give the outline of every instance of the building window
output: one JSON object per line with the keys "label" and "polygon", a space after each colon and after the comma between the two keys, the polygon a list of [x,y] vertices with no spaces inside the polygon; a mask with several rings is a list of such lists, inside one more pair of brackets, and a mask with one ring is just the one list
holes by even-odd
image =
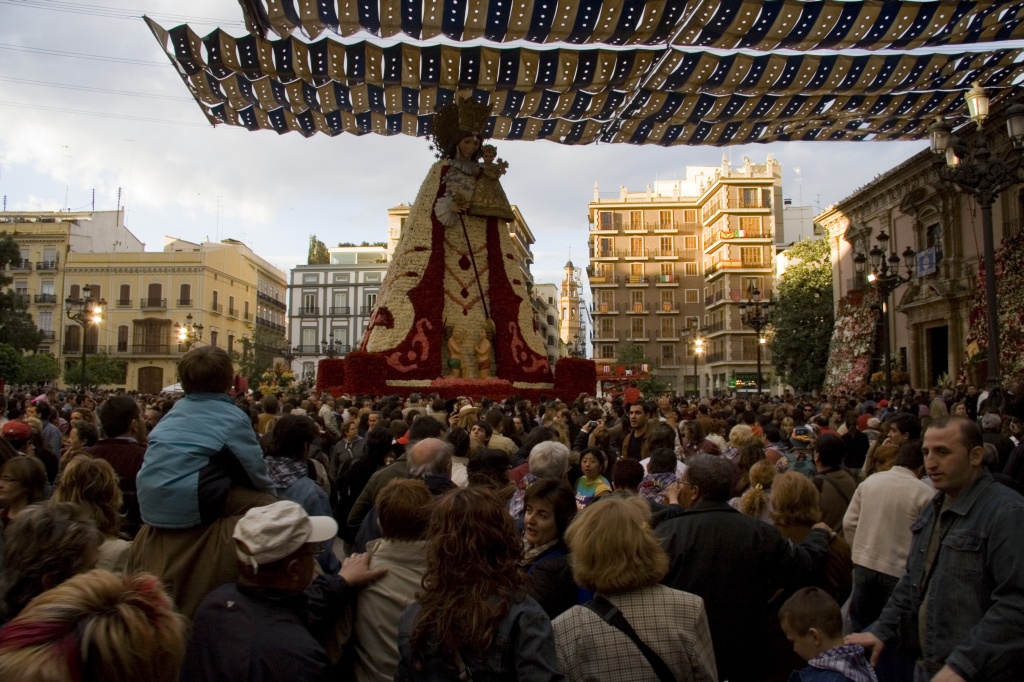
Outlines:
{"label": "building window", "polygon": [[643,317],[633,317],[631,320],[631,339],[642,339],[646,337],[645,326],[645,321]]}
{"label": "building window", "polygon": [[214,347],[218,347],[219,331],[210,331],[210,345]]}
{"label": "building window", "polygon": [[742,342],[742,348],[743,360],[756,360],[757,349],[758,341],[758,337],[743,337]]}
{"label": "building window", "polygon": [[377,272],[369,272],[365,274],[365,281],[370,282],[379,283],[381,280],[381,273]]}
{"label": "building window", "polygon": [[117,332],[117,352],[128,352],[129,334],[129,327],[126,325],[119,325]]}
{"label": "building window", "polygon": [[250,305],[249,301],[244,301],[243,304],[244,315],[244,319],[248,320],[250,316]]}
{"label": "building window", "polygon": [[685,236],[684,239],[684,248],[687,250],[697,250],[697,236]]}
{"label": "building window", "polygon": [[229,332],[227,339],[227,345],[226,349],[229,354],[232,354],[234,351],[234,346],[235,336]]}
{"label": "building window", "polygon": [[301,330],[301,351],[309,353],[315,353],[317,345],[317,329],[312,327],[308,327]]}
{"label": "building window", "polygon": [[76,351],[80,350],[81,336],[81,327],[77,325],[67,325],[65,328],[65,334],[64,351]]}
{"label": "building window", "polygon": [[643,312],[644,308],[644,294],[643,290],[631,290],[631,310],[634,312]]}
{"label": "building window", "polygon": [[675,346],[672,344],[663,344],[661,347],[661,360],[663,365],[671,365],[675,364]]}
{"label": "building window", "polygon": [[599,351],[598,356],[602,358],[612,358],[616,357],[615,346],[611,344],[603,344],[599,346]]}
{"label": "building window", "polygon": [[741,297],[747,297],[749,292],[753,290],[761,291],[763,300],[765,297],[766,292],[762,288],[762,277],[742,277],[742,288]]}
{"label": "building window", "polygon": [[698,222],[697,217],[697,213],[696,209],[686,209],[682,211],[683,215],[683,223],[693,224]]}
{"label": "building window", "polygon": [[741,217],[739,221],[739,227],[745,237],[757,237],[761,236],[760,232],[761,226],[761,216],[754,216],[752,217]]}
{"label": "building window", "polygon": [[181,284],[179,288],[179,296],[178,305],[188,307],[192,305],[191,294],[191,284]]}
{"label": "building window", "polygon": [[671,338],[675,336],[675,330],[674,319],[670,316],[661,317],[661,325],[660,336],[663,338]]}
{"label": "building window", "polygon": [[45,332],[53,332],[53,313],[50,311],[40,311],[38,314],[38,321],[39,329]]}
{"label": "building window", "polygon": [[740,208],[760,208],[758,199],[759,193],[758,188],[743,188],[741,191]]}
{"label": "building window", "polygon": [[660,256],[669,256],[673,255],[673,242],[672,237],[660,237]]}
{"label": "building window", "polygon": [[660,273],[663,277],[663,281],[667,282],[671,282],[674,274],[674,263],[660,263]]}
{"label": "building window", "polygon": [[318,274],[304,274],[302,280],[302,284],[314,284],[314,285],[318,283]]}
{"label": "building window", "polygon": [[615,330],[615,323],[614,319],[610,318],[601,318],[601,335],[606,338],[614,336]]}
{"label": "building window", "polygon": [[630,250],[631,256],[638,257],[644,257],[644,241],[642,237],[635,237],[630,239]]}
{"label": "building window", "polygon": [[673,223],[671,210],[663,210],[659,212],[659,224],[662,229],[671,229]]}
{"label": "building window", "polygon": [[117,305],[127,307],[131,305],[131,287],[127,284],[122,284],[119,288],[119,293],[117,303]]}
{"label": "building window", "polygon": [[147,307],[162,307],[162,285],[159,283],[152,283],[148,285],[147,292]]}
{"label": "building window", "polygon": [[698,269],[698,262],[685,262],[684,265],[685,271],[685,275],[691,276],[699,274]]}
{"label": "building window", "polygon": [[671,310],[672,306],[674,302],[674,295],[673,291],[669,289],[670,290],[663,290],[661,293],[661,301],[663,310]]}
{"label": "building window", "polygon": [[316,309],[316,301],[317,297],[315,292],[302,292],[302,301],[301,308],[302,312],[311,313]]}
{"label": "building window", "polygon": [[643,230],[643,211],[630,211],[629,218],[630,216],[630,230]]}
{"label": "building window", "polygon": [[644,272],[644,265],[641,263],[630,263],[630,275],[634,277],[638,277],[643,276]]}
{"label": "building window", "polygon": [[212,295],[212,306],[215,311],[218,307],[219,297],[219,293],[217,290],[213,290]]}

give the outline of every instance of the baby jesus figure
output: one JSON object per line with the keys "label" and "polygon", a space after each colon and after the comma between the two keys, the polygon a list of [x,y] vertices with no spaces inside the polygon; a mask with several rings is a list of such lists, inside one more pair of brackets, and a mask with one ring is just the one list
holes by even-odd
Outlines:
{"label": "baby jesus figure", "polygon": [[509,164],[500,158],[496,158],[497,150],[494,145],[487,144],[481,148],[482,160],[479,165],[475,189],[469,203],[468,214],[487,217],[496,217],[506,220],[513,220],[514,216],[505,193],[500,184],[500,177],[506,173]]}

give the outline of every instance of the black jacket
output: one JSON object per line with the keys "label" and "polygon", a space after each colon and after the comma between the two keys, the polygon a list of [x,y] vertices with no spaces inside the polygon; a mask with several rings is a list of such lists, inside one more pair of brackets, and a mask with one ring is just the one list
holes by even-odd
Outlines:
{"label": "black jacket", "polygon": [[320,576],[302,593],[228,583],[216,589],[205,598],[196,614],[180,678],[181,682],[246,682],[252,680],[299,680],[317,682],[331,679],[329,657],[315,637],[333,625],[333,618],[354,595],[354,591],[340,576]]}
{"label": "black jacket", "polygon": [[763,679],[768,658],[765,649],[768,636],[767,605],[777,587],[790,588],[811,584],[810,576],[821,570],[828,553],[829,535],[823,530],[813,530],[799,546],[787,541],[773,526],[741,513],[724,502],[699,502],[681,514],[661,521],[655,529],[669,557],[670,568],[662,584],[698,595],[704,599],[720,679],[741,682]]}

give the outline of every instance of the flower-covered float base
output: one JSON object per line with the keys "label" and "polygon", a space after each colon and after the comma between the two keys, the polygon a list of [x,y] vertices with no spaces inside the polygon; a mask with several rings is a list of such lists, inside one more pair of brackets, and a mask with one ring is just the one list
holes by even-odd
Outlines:
{"label": "flower-covered float base", "polygon": [[862,388],[868,378],[875,341],[875,331],[879,313],[876,306],[877,300],[874,290],[861,289],[850,292],[840,300],[836,311],[833,335],[831,340],[823,390],[825,394],[831,394],[844,390],[856,390]]}
{"label": "flower-covered float base", "polygon": [[[1002,384],[1006,387],[1016,380],[1024,378],[1024,234],[1004,239],[995,254],[995,263],[998,324],[1000,340],[999,359]],[[988,342],[987,337],[988,313],[985,288],[985,264],[983,260],[979,260],[974,302],[969,314],[969,325],[966,338],[965,355],[957,381],[962,384],[984,385],[988,372],[987,353]]]}
{"label": "flower-covered float base", "polygon": [[354,352],[342,359],[326,359],[319,362],[317,389],[335,395],[394,395],[407,396],[412,393],[437,393],[444,399],[466,396],[476,399],[487,398],[498,400],[513,396],[520,396],[536,401],[540,396],[555,397],[568,401],[573,400],[581,393],[593,394],[596,386],[596,365],[590,360],[575,358],[563,358],[556,363],[555,381],[534,383],[514,382],[500,378],[481,379],[441,377],[430,380],[410,380],[401,378],[390,370],[385,355],[374,353]]}

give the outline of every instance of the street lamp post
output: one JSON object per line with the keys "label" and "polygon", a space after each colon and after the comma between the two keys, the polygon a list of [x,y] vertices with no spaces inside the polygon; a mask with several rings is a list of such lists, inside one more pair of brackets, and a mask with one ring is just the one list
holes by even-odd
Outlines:
{"label": "street lamp post", "polygon": [[742,324],[753,329],[757,335],[758,341],[756,349],[757,375],[757,390],[759,396],[762,391],[762,354],[761,347],[765,341],[761,335],[762,330],[771,324],[771,320],[774,304],[771,300],[761,301],[761,291],[751,286],[747,291],[749,301],[741,302],[739,306]]}
{"label": "street lamp post", "polygon": [[929,127],[930,147],[935,156],[936,172],[941,180],[955,186],[962,192],[974,196],[982,211],[983,249],[987,319],[987,359],[988,369],[987,386],[990,390],[1000,385],[999,327],[998,323],[992,206],[999,194],[1011,187],[1024,181],[1021,165],[1024,148],[1024,105],[1014,104],[1006,110],[1007,133],[1012,145],[1011,153],[1000,156],[994,155],[982,126],[989,113],[989,99],[977,81],[965,97],[970,117],[977,127],[974,133],[965,139],[953,134],[949,125],[939,118]]}
{"label": "street lamp post", "polygon": [[287,364],[289,371],[291,370],[291,365],[297,354],[296,349],[291,347],[290,340],[286,340],[286,344],[284,348],[278,349],[276,350],[277,355],[284,359]]}
{"label": "street lamp post", "polygon": [[335,341],[333,333],[329,334],[329,340],[321,340],[322,354],[327,356],[327,358],[332,359],[341,354],[340,344]]}
{"label": "street lamp post", "polygon": [[[901,256],[889,251],[888,243],[890,238],[883,229],[876,237],[876,244],[871,248],[867,257],[862,253],[857,253],[854,257],[855,271],[861,276],[864,272],[869,258],[872,271],[867,279],[876,287],[883,314],[883,333],[886,399],[892,399],[892,390],[891,350],[889,308],[888,303],[890,294],[901,285],[912,280],[917,253],[908,245],[902,253],[902,261],[907,272],[902,277],[899,272]],[[887,258],[882,257],[888,252]]]}
{"label": "street lamp post", "polygon": [[94,299],[91,294],[92,289],[90,285],[85,285],[82,291],[89,291],[88,295],[77,299],[69,297],[65,300],[67,317],[82,327],[82,351],[81,384],[83,395],[86,390],[86,364],[87,352],[86,333],[89,325],[102,323],[102,314],[107,302],[103,299]]}
{"label": "street lamp post", "polygon": [[204,327],[201,323],[193,323],[193,317],[190,312],[186,316],[184,325],[180,324],[176,324],[177,337],[180,345],[184,345],[187,350],[201,341]]}
{"label": "street lamp post", "polygon": [[586,358],[586,335],[581,329],[574,334],[569,350],[570,357],[577,358]]}
{"label": "street lamp post", "polygon": [[[698,371],[698,357],[704,350],[704,339],[700,336],[706,329],[693,327],[695,328],[687,328],[680,331],[681,340],[688,345],[693,344],[694,372],[695,390],[697,398],[700,399],[700,383]],[[685,368],[684,371],[684,395],[685,393]]]}

